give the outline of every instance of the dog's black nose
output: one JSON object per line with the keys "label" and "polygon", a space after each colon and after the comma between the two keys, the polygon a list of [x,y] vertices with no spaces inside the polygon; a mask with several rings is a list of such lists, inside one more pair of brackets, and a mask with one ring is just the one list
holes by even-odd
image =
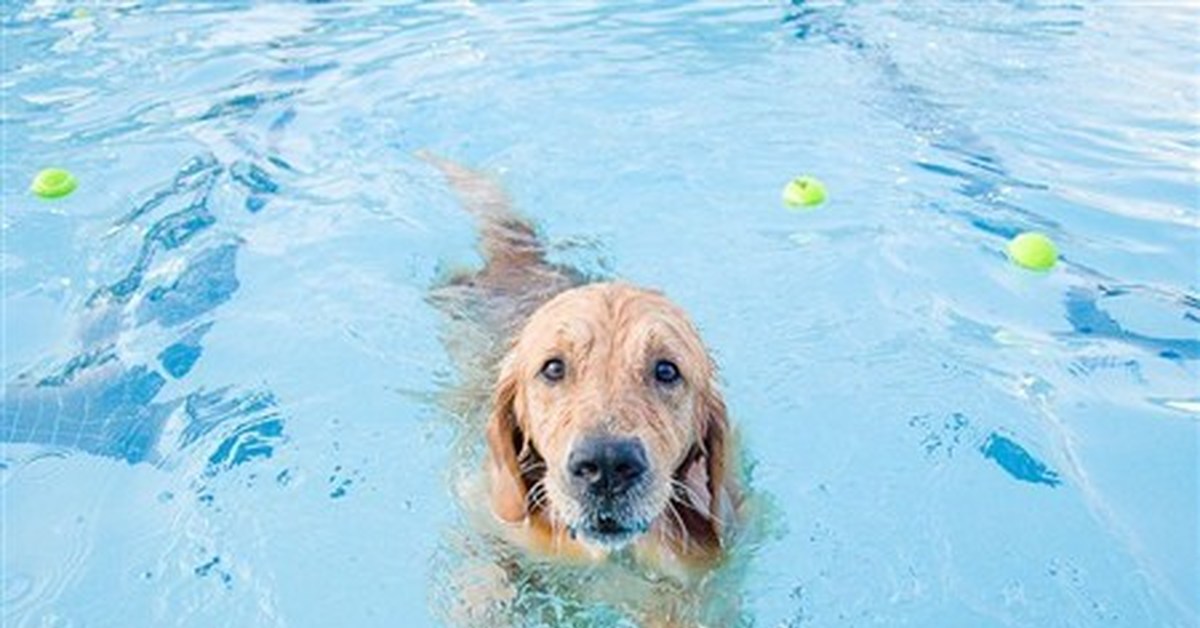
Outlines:
{"label": "dog's black nose", "polygon": [[645,449],[638,439],[598,436],[586,438],[575,447],[568,460],[567,467],[572,483],[581,489],[610,496],[624,493],[644,475],[648,467]]}

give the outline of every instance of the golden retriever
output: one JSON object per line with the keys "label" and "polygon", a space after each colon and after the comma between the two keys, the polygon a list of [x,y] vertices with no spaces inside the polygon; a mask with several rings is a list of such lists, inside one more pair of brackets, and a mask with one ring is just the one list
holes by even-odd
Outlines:
{"label": "golden retriever", "polygon": [[[450,161],[421,154],[444,174],[462,203],[477,218],[486,264],[482,270],[458,275],[433,294],[434,301],[453,318],[474,322],[472,340],[465,342],[460,329],[448,344],[462,371],[478,373],[476,385],[491,387],[486,415],[485,494],[493,533],[527,552],[590,564],[606,563],[615,555],[627,556],[637,569],[668,577],[687,588],[721,562],[731,527],[737,522],[741,499],[732,469],[732,443],[726,409],[716,382],[716,368],[686,312],[659,293],[623,283],[588,283],[575,270],[550,264],[532,226],[513,212],[500,188],[482,175]],[[648,623],[674,624],[682,614],[660,601],[648,600],[638,615]]]}

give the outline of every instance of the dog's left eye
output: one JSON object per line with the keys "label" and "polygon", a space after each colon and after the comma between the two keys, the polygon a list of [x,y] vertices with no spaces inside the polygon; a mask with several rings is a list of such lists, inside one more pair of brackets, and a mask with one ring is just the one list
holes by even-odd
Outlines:
{"label": "dog's left eye", "polygon": [[663,384],[672,384],[677,382],[681,377],[678,367],[673,362],[666,360],[660,360],[655,364],[654,371],[655,380]]}
{"label": "dog's left eye", "polygon": [[554,358],[545,362],[541,370],[541,375],[547,380],[551,382],[556,382],[562,380],[566,373],[566,368],[564,362],[560,359]]}

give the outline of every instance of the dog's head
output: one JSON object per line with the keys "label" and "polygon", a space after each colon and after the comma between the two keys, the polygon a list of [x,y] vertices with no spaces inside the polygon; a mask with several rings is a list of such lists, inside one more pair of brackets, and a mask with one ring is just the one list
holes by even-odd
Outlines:
{"label": "dog's head", "polygon": [[501,366],[488,433],[491,461],[493,510],[508,522],[540,516],[553,527],[567,529],[578,541],[610,549],[624,546],[652,529],[687,549],[716,550],[720,545],[720,516],[718,508],[725,469],[726,411],[714,381],[714,367],[696,331],[681,309],[659,294],[620,284],[596,284],[566,291],[540,307],[526,323]]}

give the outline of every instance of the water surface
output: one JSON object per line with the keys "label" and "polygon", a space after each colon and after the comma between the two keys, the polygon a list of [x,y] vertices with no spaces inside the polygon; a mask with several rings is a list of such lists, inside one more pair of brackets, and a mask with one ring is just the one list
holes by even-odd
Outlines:
{"label": "water surface", "polygon": [[[763,626],[1195,626],[1200,610],[1197,441],[1200,430],[1200,208],[1197,203],[1198,11],[1169,3],[974,2],[970,3],[552,3],[19,1],[0,6],[3,159],[0,168],[3,358],[0,440],[3,535],[2,615],[4,626],[369,626],[434,624],[446,581],[437,577],[448,540],[467,530],[447,483],[457,465],[467,465],[439,398],[456,383],[427,293],[448,271],[478,262],[470,222],[415,151],[425,147],[496,173],[550,241],[559,262],[661,288],[692,312],[717,358],[758,491],[774,505],[769,537],[751,554],[741,592],[746,623]],[[1027,228],[1048,232],[1065,256],[1052,274],[1029,274],[1004,260],[1005,239]],[[781,184],[803,172],[825,180],[831,201],[810,214],[780,208]],[[69,199],[43,203],[25,190],[39,168],[69,167],[81,182]]]}

